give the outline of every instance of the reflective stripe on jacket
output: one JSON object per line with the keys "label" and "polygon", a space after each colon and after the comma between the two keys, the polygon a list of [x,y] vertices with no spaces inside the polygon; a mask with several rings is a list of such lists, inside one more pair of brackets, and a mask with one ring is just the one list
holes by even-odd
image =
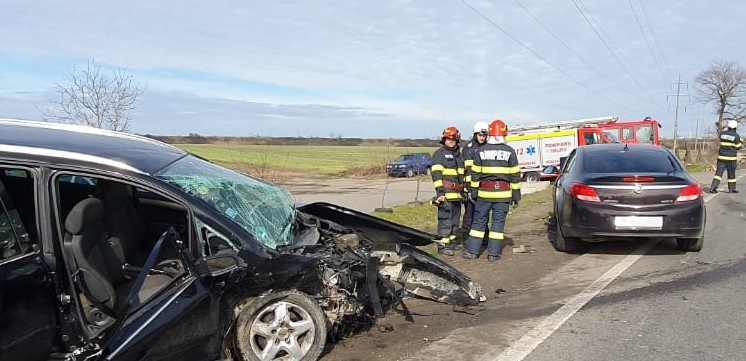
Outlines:
{"label": "reflective stripe on jacket", "polygon": [[436,193],[439,196],[444,195],[449,200],[461,200],[461,191],[449,188],[444,185],[444,181],[452,182],[463,186],[463,176],[464,172],[462,154],[458,147],[452,150],[445,147],[441,147],[434,153],[432,158],[431,175]]}
{"label": "reflective stripe on jacket", "polygon": [[466,145],[463,150],[464,168],[464,184],[467,192],[470,187],[472,179],[471,168],[474,162],[474,157],[477,150],[481,145],[474,139]]}
{"label": "reflective stripe on jacket", "polygon": [[[513,148],[506,144],[484,144],[475,153],[474,164],[471,168],[471,172],[472,178],[470,186],[478,189],[477,196],[479,200],[487,200],[505,202],[510,202],[512,198],[513,190],[520,190],[520,170],[518,163],[517,156]],[[505,181],[509,184],[509,188],[501,186],[495,187],[494,184],[504,184]],[[485,187],[480,186],[483,181],[485,182]]]}
{"label": "reflective stripe on jacket", "polygon": [[721,133],[719,138],[720,142],[720,147],[718,153],[718,161],[737,161],[737,151],[742,148],[742,144],[739,136],[734,129],[729,128]]}

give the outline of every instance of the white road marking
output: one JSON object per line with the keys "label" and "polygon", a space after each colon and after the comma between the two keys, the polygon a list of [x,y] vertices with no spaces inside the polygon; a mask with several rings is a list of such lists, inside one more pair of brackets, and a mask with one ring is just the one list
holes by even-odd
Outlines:
{"label": "white road marking", "polygon": [[[562,307],[544,320],[534,328],[525,334],[517,341],[495,358],[487,358],[487,360],[506,361],[521,361],[557,330],[571,317],[627,269],[661,240],[652,239],[636,249],[577,295],[573,297]],[[714,198],[716,194],[703,195],[705,203]],[[740,179],[743,175],[736,178]]]}

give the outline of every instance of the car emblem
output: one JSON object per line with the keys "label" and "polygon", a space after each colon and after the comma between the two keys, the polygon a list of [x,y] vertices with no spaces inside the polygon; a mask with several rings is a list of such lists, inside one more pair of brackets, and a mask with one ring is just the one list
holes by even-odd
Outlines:
{"label": "car emblem", "polygon": [[636,194],[640,194],[642,193],[644,189],[642,185],[642,184],[637,183],[634,187],[634,193]]}

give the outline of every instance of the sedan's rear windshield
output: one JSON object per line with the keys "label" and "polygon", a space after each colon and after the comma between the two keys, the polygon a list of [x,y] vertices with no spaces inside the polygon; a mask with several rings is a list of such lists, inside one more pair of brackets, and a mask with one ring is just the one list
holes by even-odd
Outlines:
{"label": "sedan's rear windshield", "polygon": [[600,152],[590,152],[585,155],[584,162],[584,171],[590,173],[665,173],[682,171],[680,164],[673,156],[673,155],[661,150],[635,151],[623,151]]}

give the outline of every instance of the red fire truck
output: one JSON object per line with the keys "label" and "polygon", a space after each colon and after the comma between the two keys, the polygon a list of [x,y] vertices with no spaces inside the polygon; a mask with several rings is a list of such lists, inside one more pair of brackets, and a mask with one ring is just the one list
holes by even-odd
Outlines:
{"label": "red fire truck", "polygon": [[583,119],[531,126],[512,128],[506,140],[516,151],[523,178],[528,181],[534,181],[553,178],[557,175],[543,174],[542,170],[547,166],[560,164],[560,158],[565,157],[576,147],[593,144],[610,143],[643,143],[660,145],[659,129],[660,125],[657,120],[647,117],[643,120],[619,121],[617,116],[602,117]]}

